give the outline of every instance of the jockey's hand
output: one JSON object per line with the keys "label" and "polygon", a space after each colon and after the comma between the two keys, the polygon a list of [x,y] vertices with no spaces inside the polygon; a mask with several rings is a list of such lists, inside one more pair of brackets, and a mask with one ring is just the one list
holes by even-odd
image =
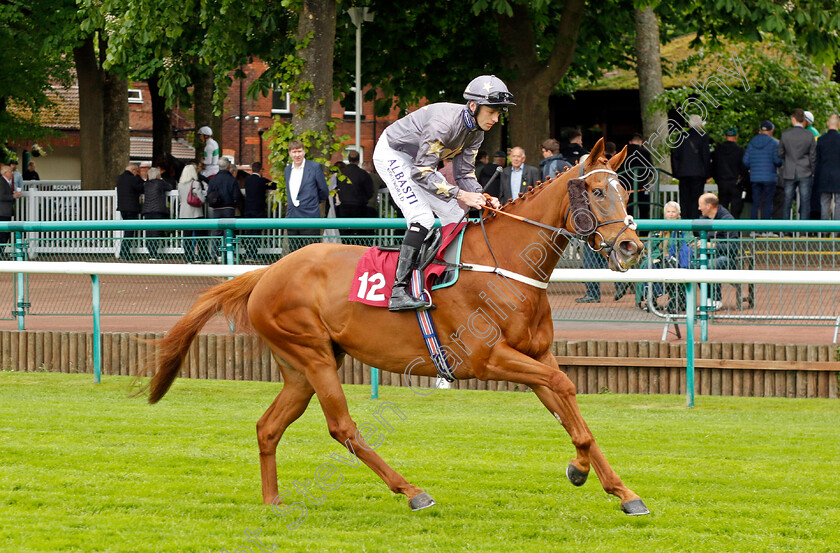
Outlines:
{"label": "jockey's hand", "polygon": [[[456,199],[470,207],[479,209],[485,206],[488,202],[484,195],[484,194],[476,192],[470,192],[459,190],[456,196]],[[490,205],[497,209],[501,206],[498,199],[491,197]]]}

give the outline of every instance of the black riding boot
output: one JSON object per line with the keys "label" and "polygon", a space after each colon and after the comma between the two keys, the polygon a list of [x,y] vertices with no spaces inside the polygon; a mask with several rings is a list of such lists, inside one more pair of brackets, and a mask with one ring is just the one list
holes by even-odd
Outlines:
{"label": "black riding boot", "polygon": [[396,270],[394,282],[388,307],[390,311],[397,311],[414,310],[427,307],[427,303],[410,295],[408,288],[411,282],[412,273],[416,266],[420,250],[410,245],[402,244],[399,254],[399,258]]}

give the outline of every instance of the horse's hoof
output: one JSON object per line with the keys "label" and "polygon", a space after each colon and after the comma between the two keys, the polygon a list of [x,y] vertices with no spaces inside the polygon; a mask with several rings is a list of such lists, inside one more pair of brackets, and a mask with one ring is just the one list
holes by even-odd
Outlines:
{"label": "horse's hoof", "polygon": [[436,504],[433,498],[426,492],[423,492],[409,500],[409,506],[413,512],[430,507]]}
{"label": "horse's hoof", "polygon": [[623,503],[620,508],[628,515],[634,516],[651,514],[650,512],[641,499],[636,499]]}
{"label": "horse's hoof", "polygon": [[583,485],[587,480],[589,472],[583,472],[578,469],[571,463],[567,466],[566,475],[570,482],[575,486],[579,487]]}

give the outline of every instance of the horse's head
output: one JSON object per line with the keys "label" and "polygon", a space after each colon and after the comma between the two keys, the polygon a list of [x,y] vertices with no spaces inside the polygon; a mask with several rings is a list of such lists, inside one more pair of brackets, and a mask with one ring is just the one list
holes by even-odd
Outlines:
{"label": "horse's head", "polygon": [[566,223],[571,231],[585,238],[590,247],[608,259],[610,269],[623,272],[638,262],[643,252],[644,248],[635,231],[636,225],[626,209],[628,194],[619,181],[616,172],[626,156],[626,147],[608,161],[602,157],[604,150],[604,142],[603,138],[597,142],[589,156],[579,164],[567,171],[569,175],[568,186],[570,208]]}

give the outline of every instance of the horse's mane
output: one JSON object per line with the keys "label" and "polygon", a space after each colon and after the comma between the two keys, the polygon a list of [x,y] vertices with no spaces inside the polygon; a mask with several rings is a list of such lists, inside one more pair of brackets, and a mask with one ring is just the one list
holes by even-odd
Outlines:
{"label": "horse's mane", "polygon": [[[526,192],[520,193],[517,197],[510,200],[501,206],[501,211],[514,213],[522,206],[531,202],[543,192],[566,175],[570,171],[580,170],[580,164],[579,162],[544,182],[540,181],[534,186],[530,187]],[[485,225],[498,217],[494,216],[485,217]],[[607,159],[603,157],[599,157],[597,161],[601,164],[606,165]],[[479,224],[477,221],[473,224]]]}

